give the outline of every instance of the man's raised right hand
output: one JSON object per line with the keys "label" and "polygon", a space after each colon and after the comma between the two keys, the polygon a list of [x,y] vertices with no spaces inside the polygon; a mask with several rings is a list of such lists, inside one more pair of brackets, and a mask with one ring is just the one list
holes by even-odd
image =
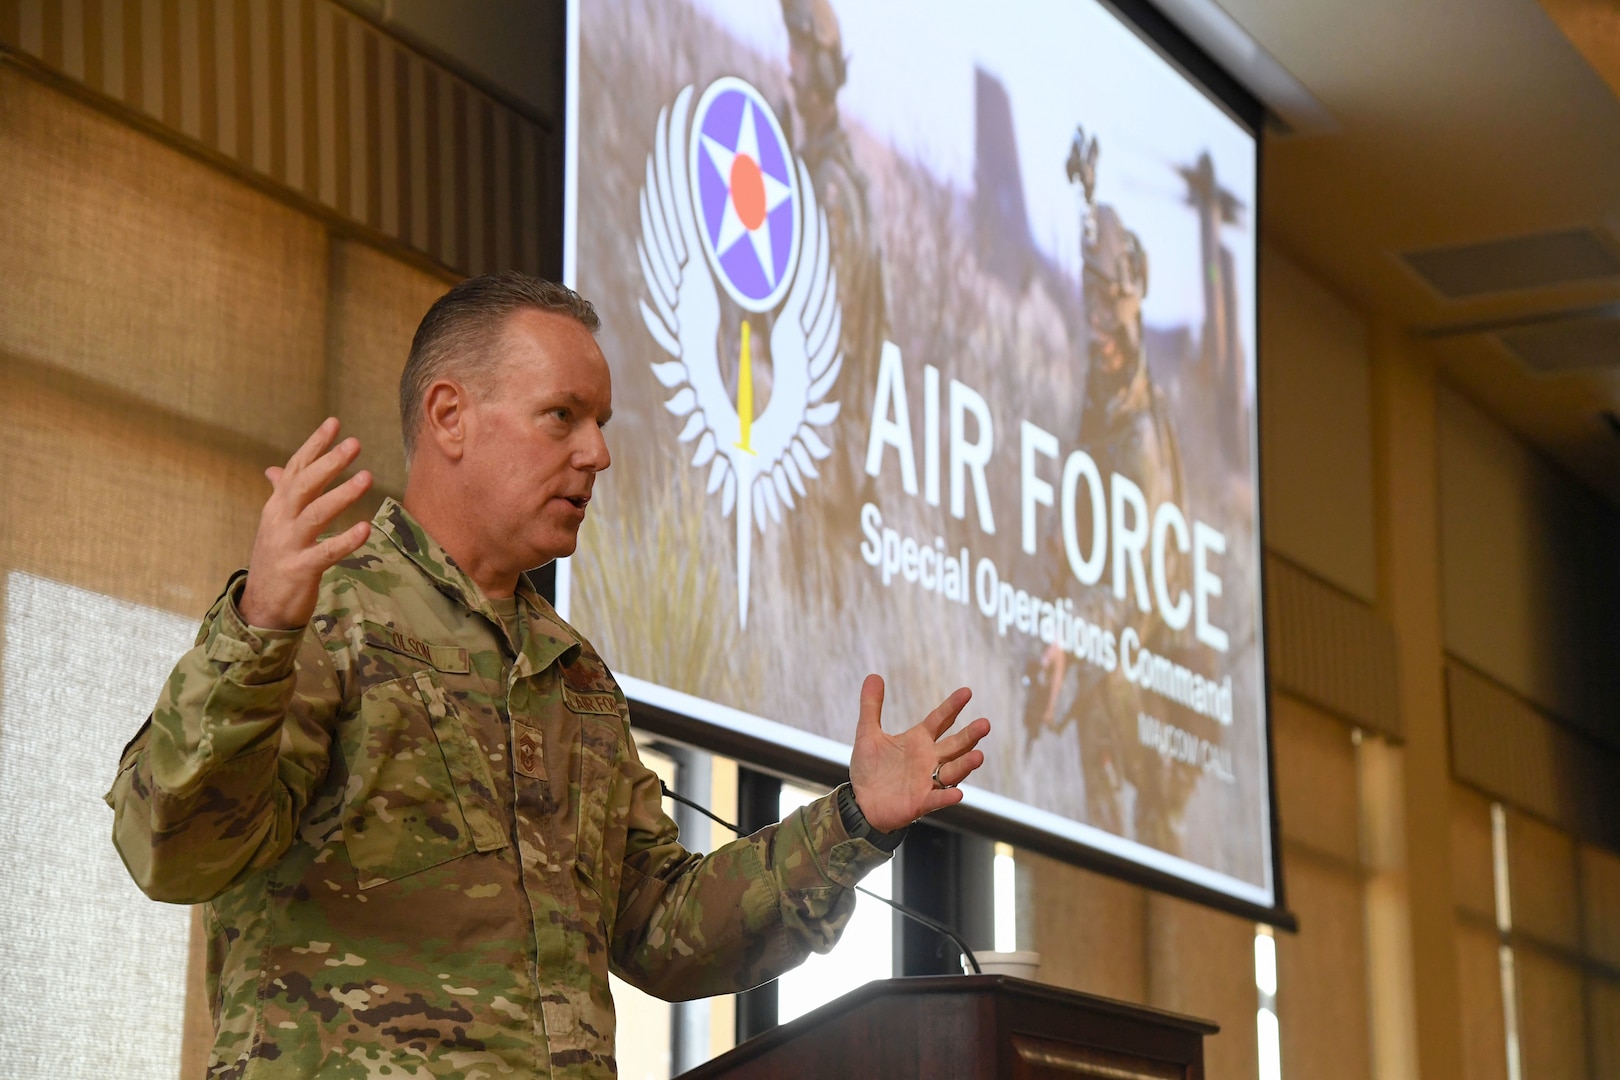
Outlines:
{"label": "man's raised right hand", "polygon": [[353,436],[333,446],[340,425],[336,418],[327,418],[282,467],[272,466],[264,472],[274,488],[262,511],[238,612],[249,625],[266,629],[300,629],[309,623],[317,603],[323,572],[359,548],[369,536],[370,523],[362,521],[336,535],[321,539],[321,534],[370,487],[372,476],[365,469],[328,491],[328,485],[356,460],[361,447]]}

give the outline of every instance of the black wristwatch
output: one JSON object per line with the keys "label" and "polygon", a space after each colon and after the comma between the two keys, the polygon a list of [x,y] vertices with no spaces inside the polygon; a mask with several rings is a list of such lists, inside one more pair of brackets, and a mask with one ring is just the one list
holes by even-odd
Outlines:
{"label": "black wristwatch", "polygon": [[900,846],[909,830],[909,825],[893,832],[883,832],[875,829],[865,817],[854,797],[852,785],[846,782],[837,789],[836,800],[841,819],[851,838],[864,839],[885,853],[892,853]]}

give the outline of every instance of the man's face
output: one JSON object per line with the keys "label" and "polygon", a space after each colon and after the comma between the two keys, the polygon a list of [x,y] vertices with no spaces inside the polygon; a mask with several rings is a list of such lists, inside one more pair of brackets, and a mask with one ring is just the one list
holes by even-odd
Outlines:
{"label": "man's face", "polygon": [[1135,356],[1140,347],[1140,298],[1088,269],[1084,281],[1084,291],[1089,337],[1089,354],[1093,363],[1108,371],[1118,370]]}
{"label": "man's face", "polygon": [[485,540],[500,563],[526,570],[574,553],[596,475],[610,466],[610,457],[602,429],[611,414],[611,382],[608,366],[591,332],[570,317],[559,313],[523,309],[511,315],[501,335],[504,357],[470,409],[464,468],[472,510],[482,520]]}

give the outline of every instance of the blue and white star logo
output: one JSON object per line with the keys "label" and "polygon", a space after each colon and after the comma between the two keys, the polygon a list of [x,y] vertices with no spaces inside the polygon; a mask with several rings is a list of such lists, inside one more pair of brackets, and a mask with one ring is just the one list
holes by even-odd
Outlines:
{"label": "blue and white star logo", "polygon": [[801,241],[797,209],[797,180],[787,144],[774,113],[754,87],[735,77],[720,77],[702,95],[694,112],[690,150],[690,179],[701,221],[700,236],[709,263],[726,293],[745,310],[762,313],[776,306],[786,291]]}

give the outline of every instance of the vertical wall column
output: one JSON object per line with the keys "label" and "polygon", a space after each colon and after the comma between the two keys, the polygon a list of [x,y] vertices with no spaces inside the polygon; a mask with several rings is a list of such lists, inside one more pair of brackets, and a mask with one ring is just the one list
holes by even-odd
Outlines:
{"label": "vertical wall column", "polygon": [[[1462,1076],[1461,1031],[1450,842],[1450,777],[1443,677],[1442,603],[1439,547],[1436,378],[1433,366],[1401,328],[1386,321],[1373,328],[1373,362],[1376,511],[1379,547],[1379,608],[1395,631],[1399,661],[1398,692],[1406,743],[1400,777],[1382,793],[1400,802],[1398,835],[1405,853],[1422,853],[1418,858],[1405,857],[1405,887],[1373,892],[1368,911],[1374,1037],[1381,1077],[1411,1075],[1411,1045],[1419,1076],[1436,1078]],[[1411,994],[1401,994],[1408,964]],[[1403,890],[1406,919],[1399,917]]]}

